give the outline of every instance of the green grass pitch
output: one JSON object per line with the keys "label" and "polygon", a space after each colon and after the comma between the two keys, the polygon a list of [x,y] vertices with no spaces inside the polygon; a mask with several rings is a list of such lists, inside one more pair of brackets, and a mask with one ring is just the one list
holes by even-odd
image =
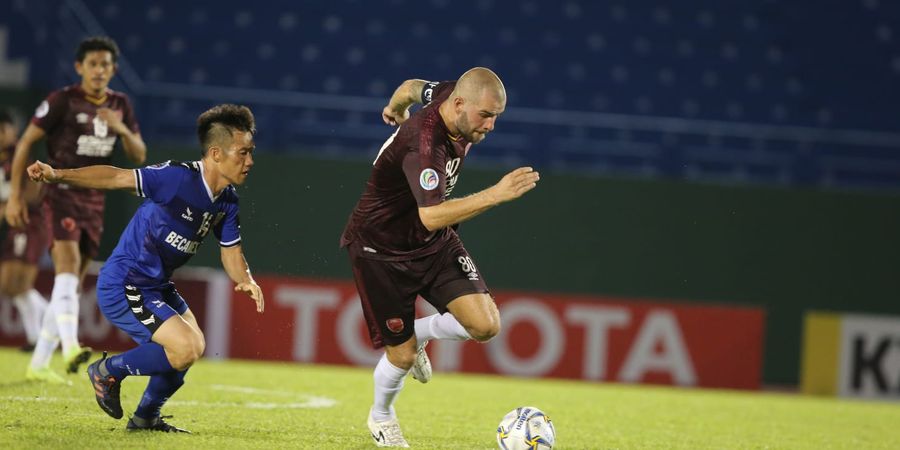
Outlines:
{"label": "green grass pitch", "polygon": [[[557,429],[557,449],[753,449],[900,448],[900,404],[804,397],[799,395],[671,388],[437,373],[427,386],[409,378],[396,406],[406,438],[413,448],[458,449],[496,449],[495,428],[505,413],[517,406],[534,405],[546,411]],[[73,386],[55,386],[26,382],[23,375],[29,355],[6,347],[0,353],[0,448],[193,448],[240,449],[263,448],[356,449],[373,448],[365,423],[372,392],[371,369],[360,368],[237,361],[201,361],[191,369],[184,386],[162,412],[174,415],[170,422],[193,431],[194,435],[170,435],[159,433],[125,433],[125,420],[112,420],[97,407],[85,374],[68,376]],[[134,409],[147,379],[133,376],[123,384],[123,406],[127,415]]]}

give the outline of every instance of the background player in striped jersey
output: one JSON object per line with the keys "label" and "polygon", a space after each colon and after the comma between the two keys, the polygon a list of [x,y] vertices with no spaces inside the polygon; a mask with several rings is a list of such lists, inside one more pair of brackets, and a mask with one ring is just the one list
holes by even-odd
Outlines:
{"label": "background player in striped jersey", "polygon": [[[469,70],[456,81],[432,83],[421,80],[407,80],[395,91],[383,112],[383,119],[390,124],[402,124],[381,148],[362,196],[352,213],[341,239],[341,245],[348,249],[354,276],[373,346],[386,348],[374,372],[374,401],[367,423],[377,446],[408,446],[401,432],[393,403],[409,370],[420,382],[427,382],[432,372],[423,346],[429,339],[476,340],[484,343],[500,331],[500,316],[483,278],[456,232],[456,226],[501,203],[516,199],[536,186],[539,175],[528,166],[511,171],[495,185],[467,197],[449,199],[471,146],[483,140],[505,109],[506,95],[503,84],[494,72],[480,67]],[[435,307],[440,313],[415,320],[415,302],[418,294]],[[410,116],[408,109],[414,103],[424,103],[426,107]]]}
{"label": "background player in striped jersey", "polygon": [[[33,144],[46,137],[49,163],[56,168],[73,168],[110,163],[115,144],[120,138],[126,156],[136,164],[142,164],[146,157],[146,147],[140,135],[137,121],[127,96],[109,89],[108,85],[115,74],[119,50],[115,42],[107,37],[91,37],[82,41],[77,50],[74,66],[81,79],[80,83],[52,92],[37,108],[31,122],[19,140],[12,165],[11,192],[5,215],[10,226],[24,229],[28,224],[27,209],[22,197],[24,174]],[[82,348],[78,341],[78,309],[79,285],[90,261],[97,255],[103,227],[104,193],[94,189],[86,189],[62,183],[48,187],[44,202],[48,204],[53,241],[51,253],[56,273],[46,320],[26,375],[28,379],[50,381],[59,379],[49,368],[50,357],[60,341],[68,373],[74,373],[90,356],[90,349]]]}

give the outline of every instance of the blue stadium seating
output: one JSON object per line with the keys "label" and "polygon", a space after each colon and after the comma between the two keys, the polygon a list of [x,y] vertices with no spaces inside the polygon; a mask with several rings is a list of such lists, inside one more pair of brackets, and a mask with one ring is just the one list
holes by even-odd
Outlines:
{"label": "blue stadium seating", "polygon": [[11,29],[8,56],[26,58],[32,63],[32,83],[46,89],[73,81],[71,49],[81,36],[105,32],[117,39],[125,56],[116,86],[133,94],[148,141],[185,143],[193,139],[193,121],[199,111],[218,101],[238,101],[252,105],[260,123],[260,150],[313,153],[330,157],[370,158],[390,132],[380,123],[378,111],[395,86],[405,78],[451,79],[473,65],[487,65],[501,74],[509,91],[509,109],[473,161],[504,166],[527,163],[544,168],[610,174],[720,182],[833,187],[900,188],[900,89],[892,89],[900,78],[900,3],[874,0],[836,2],[759,0],[664,2],[659,0],[522,2],[425,0],[349,1],[272,1],[262,6],[232,0],[183,2],[164,0],[128,3],[112,0],[71,0],[64,2],[15,0],[0,7],[0,25]]}

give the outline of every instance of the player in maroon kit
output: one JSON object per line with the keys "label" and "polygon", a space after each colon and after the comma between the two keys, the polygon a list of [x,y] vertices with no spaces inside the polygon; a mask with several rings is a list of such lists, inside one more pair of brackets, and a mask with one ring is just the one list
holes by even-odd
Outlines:
{"label": "player in maroon kit", "polygon": [[[115,42],[107,37],[90,37],[81,42],[77,50],[74,66],[82,82],[52,92],[38,107],[30,123],[18,143],[12,165],[11,193],[5,216],[11,226],[21,228],[28,225],[27,211],[22,198],[24,174],[33,144],[43,138],[47,138],[48,161],[54,168],[76,168],[91,165],[109,165],[116,141],[121,139],[126,157],[139,166],[146,159],[146,147],[139,133],[138,124],[128,97],[107,88],[116,71],[119,50]],[[73,373],[90,357],[90,349],[81,347],[77,339],[78,289],[88,264],[97,254],[103,228],[102,220],[105,197],[101,191],[59,184],[49,186],[45,198],[53,240],[51,251],[56,273],[55,281],[47,314],[52,314],[54,321],[46,320],[26,375],[29,379],[49,381],[54,378],[50,373],[49,361],[58,341],[62,342],[62,352],[68,372]],[[56,330],[46,327],[51,322],[55,322]]]}
{"label": "player in maroon kit", "polygon": [[[30,223],[27,228],[11,229],[4,224],[3,242],[0,246],[0,296],[13,301],[22,320],[28,344],[22,348],[31,351],[36,343],[47,301],[33,286],[38,272],[38,262],[49,247],[49,236],[44,217],[42,203],[43,190],[41,186],[30,182],[26,187],[24,194],[28,209]],[[4,209],[9,193],[9,182],[10,168],[17,138],[17,131],[11,114],[5,111],[0,111],[0,168],[0,210]]]}
{"label": "player in maroon kit", "polygon": [[[500,331],[499,314],[483,278],[456,233],[455,226],[499,204],[516,199],[536,186],[540,176],[529,167],[518,168],[504,176],[497,184],[477,193],[461,198],[447,199],[457,182],[464,160],[472,145],[481,142],[494,126],[506,103],[505,87],[495,73],[485,68],[472,68],[455,81],[436,83],[409,79],[395,91],[383,112],[383,120],[390,125],[402,124],[381,148],[363,194],[352,213],[341,239],[341,245],[348,249],[354,276],[373,345],[386,350],[374,371],[375,396],[367,423],[376,445],[407,447],[392,405],[408,372],[423,383],[431,378],[431,368],[423,346],[430,339],[476,340],[484,343]],[[416,321],[414,305],[419,294],[440,312]],[[414,103],[426,104],[423,108],[410,116],[408,109]]]}

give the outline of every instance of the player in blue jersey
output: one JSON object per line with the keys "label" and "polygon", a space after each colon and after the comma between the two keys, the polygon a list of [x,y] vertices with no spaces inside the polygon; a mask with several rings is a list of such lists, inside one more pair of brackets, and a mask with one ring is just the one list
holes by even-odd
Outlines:
{"label": "player in blue jersey", "polygon": [[201,114],[198,120],[198,133],[202,149],[202,160],[188,163],[169,162],[134,170],[99,165],[73,169],[57,169],[38,161],[26,169],[31,180],[105,190],[127,190],[147,199],[138,209],[100,272],[97,284],[98,306],[107,319],[131,336],[140,345],[124,353],[107,358],[105,354],[87,368],[100,408],[117,420],[123,417],[119,394],[122,379],[132,375],[151,376],[150,380],[138,406],[125,429],[186,432],[165,422],[160,415],[161,406],[182,386],[187,369],[204,353],[205,339],[195,317],[170,280],[173,271],[191,258],[206,235],[212,230],[220,244],[223,267],[236,285],[235,291],[246,292],[256,303],[258,313],[264,310],[263,292],[253,279],[241,248],[238,213],[238,199],[234,186],[243,184],[252,166],[255,128],[253,115],[247,107],[227,104],[217,106]]}

